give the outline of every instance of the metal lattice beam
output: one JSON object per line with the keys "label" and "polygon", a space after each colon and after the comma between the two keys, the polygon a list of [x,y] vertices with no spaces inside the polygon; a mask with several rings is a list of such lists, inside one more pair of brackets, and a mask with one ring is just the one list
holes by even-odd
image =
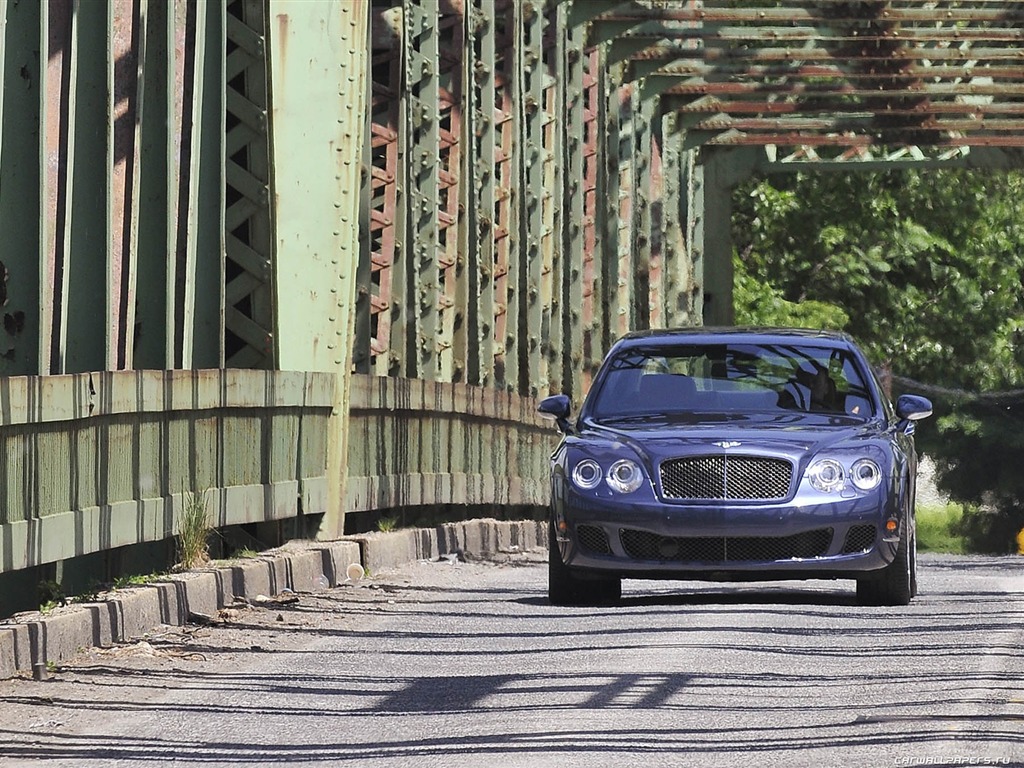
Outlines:
{"label": "metal lattice beam", "polygon": [[272,369],[275,365],[273,338],[273,299],[271,249],[271,206],[268,191],[270,171],[267,116],[268,100],[266,73],[265,9],[262,0],[236,0],[227,6],[226,49],[226,217],[230,228],[226,234],[225,295],[225,330],[228,366]]}
{"label": "metal lattice beam", "polygon": [[1019,54],[1024,34],[1024,3],[988,1],[919,3],[902,0],[850,3],[837,0],[748,5],[720,0],[637,0],[595,16],[590,25],[592,41],[610,40],[612,53],[628,62],[627,78],[642,80],[644,99],[661,96],[663,109],[695,116],[687,125],[687,145],[829,147],[1024,147],[1024,71]]}

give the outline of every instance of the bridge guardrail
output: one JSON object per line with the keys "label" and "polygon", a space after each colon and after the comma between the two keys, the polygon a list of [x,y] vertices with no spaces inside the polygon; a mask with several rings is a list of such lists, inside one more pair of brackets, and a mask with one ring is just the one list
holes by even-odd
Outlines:
{"label": "bridge guardrail", "polygon": [[537,400],[481,386],[354,374],[351,381],[346,512],[416,506],[449,504],[510,506],[547,504],[549,496],[549,457],[558,439],[554,428],[537,415]]}
{"label": "bridge guardrail", "polygon": [[283,519],[326,510],[326,445],[335,381],[331,373],[230,370],[146,370],[0,378],[0,572],[12,571],[127,545],[162,540],[175,534],[175,525],[189,494],[205,494],[213,526]]}

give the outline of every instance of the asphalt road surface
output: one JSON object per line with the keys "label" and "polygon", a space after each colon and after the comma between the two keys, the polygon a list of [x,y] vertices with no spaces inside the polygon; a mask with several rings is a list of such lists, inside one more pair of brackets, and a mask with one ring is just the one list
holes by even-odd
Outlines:
{"label": "asphalt road surface", "polygon": [[852,581],[741,585],[626,581],[620,605],[582,608],[552,608],[545,598],[546,572],[538,553],[528,553],[504,563],[422,563],[290,603],[239,606],[223,613],[215,626],[171,628],[129,646],[86,652],[45,681],[0,680],[0,766],[149,766],[352,765],[365,766],[839,766],[1024,765],[1024,558],[923,557],[921,595],[909,608],[859,608],[853,602]]}

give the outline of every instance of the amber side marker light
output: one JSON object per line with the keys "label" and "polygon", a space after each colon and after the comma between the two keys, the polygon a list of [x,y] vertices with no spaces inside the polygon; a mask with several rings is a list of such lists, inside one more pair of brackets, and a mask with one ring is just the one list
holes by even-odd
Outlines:
{"label": "amber side marker light", "polygon": [[886,528],[888,532],[892,533],[897,529],[898,525],[898,521],[894,518],[890,518],[886,523]]}
{"label": "amber side marker light", "polygon": [[560,532],[566,532],[568,527],[566,522],[561,520],[558,524],[558,528]]}

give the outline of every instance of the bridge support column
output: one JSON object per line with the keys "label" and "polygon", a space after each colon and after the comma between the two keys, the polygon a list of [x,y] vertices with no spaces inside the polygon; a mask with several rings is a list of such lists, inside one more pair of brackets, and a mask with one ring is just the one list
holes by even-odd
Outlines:
{"label": "bridge support column", "polygon": [[707,149],[701,151],[703,170],[703,219],[695,244],[702,254],[704,297],[704,324],[720,326],[734,324],[734,316],[732,292],[733,278],[731,227],[733,188],[751,175],[757,163],[757,150],[748,148],[727,150]]}
{"label": "bridge support column", "polygon": [[[272,199],[276,200],[274,229],[275,345],[280,370],[328,371],[337,376],[328,440],[328,509],[319,533],[322,538],[335,538],[343,533],[351,354],[354,331],[355,291],[359,251],[360,177],[365,117],[368,3],[339,3],[328,0],[310,0],[300,3],[270,0],[268,22],[270,45]],[[310,119],[310,108],[315,109],[319,119]]]}

